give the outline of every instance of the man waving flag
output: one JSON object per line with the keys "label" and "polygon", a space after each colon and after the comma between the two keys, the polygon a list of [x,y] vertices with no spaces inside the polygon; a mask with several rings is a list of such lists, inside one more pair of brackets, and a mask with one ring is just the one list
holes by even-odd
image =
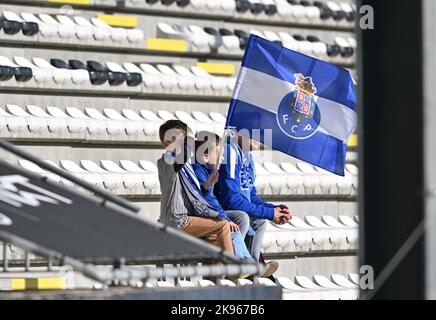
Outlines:
{"label": "man waving flag", "polygon": [[260,142],[268,144],[263,133],[268,129],[272,131],[272,148],[276,149],[336,174],[343,176],[348,141],[355,130],[357,121],[355,88],[350,73],[342,68],[296,52],[256,36],[250,35],[238,79],[229,108],[226,124],[226,128],[245,129],[261,129]]}

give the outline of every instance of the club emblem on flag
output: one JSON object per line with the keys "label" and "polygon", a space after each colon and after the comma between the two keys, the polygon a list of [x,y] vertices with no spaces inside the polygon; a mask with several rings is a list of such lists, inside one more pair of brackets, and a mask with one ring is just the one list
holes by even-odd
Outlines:
{"label": "club emblem on flag", "polygon": [[294,75],[295,79],[295,90],[285,96],[281,102],[277,115],[277,118],[279,126],[288,136],[298,139],[306,139],[313,135],[317,130],[320,120],[320,114],[315,101],[315,94],[317,90],[313,82],[311,77],[306,77],[299,73]]}

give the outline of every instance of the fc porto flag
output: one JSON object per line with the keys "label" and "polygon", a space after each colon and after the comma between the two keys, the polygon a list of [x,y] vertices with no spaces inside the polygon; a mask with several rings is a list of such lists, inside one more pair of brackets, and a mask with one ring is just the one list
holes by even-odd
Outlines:
{"label": "fc porto flag", "polygon": [[261,129],[260,142],[269,143],[262,132],[269,128],[272,133],[272,148],[280,151],[336,174],[343,176],[347,146],[347,143],[354,131],[357,123],[355,86],[349,72],[342,68],[296,52],[251,34],[245,52],[236,86],[231,101],[227,117],[226,128],[245,129]]}

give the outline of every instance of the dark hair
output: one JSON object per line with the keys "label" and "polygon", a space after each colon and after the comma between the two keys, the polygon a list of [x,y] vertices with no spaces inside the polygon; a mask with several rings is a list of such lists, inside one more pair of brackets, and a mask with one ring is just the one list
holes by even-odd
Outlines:
{"label": "dark hair", "polygon": [[170,130],[172,130],[177,129],[182,131],[185,135],[186,136],[188,132],[188,125],[183,122],[179,120],[168,120],[160,126],[159,131],[159,137],[161,142],[163,142],[165,137],[165,134]]}
{"label": "dark hair", "polygon": [[[215,141],[215,146],[217,146],[221,143],[222,139],[216,134],[212,132],[206,131],[198,131],[196,135],[195,148],[196,155],[200,147],[207,143],[214,141]],[[203,154],[208,154],[209,146],[204,150]]]}

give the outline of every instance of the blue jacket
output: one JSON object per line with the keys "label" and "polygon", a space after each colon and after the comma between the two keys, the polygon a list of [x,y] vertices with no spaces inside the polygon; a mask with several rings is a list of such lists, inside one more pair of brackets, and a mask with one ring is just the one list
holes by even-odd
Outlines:
{"label": "blue jacket", "polygon": [[218,200],[214,194],[212,188],[206,189],[203,186],[203,185],[213,170],[204,164],[194,163],[192,167],[199,182],[200,183],[203,197],[208,203],[211,208],[216,211],[219,212],[218,219],[223,219],[231,221],[230,217],[225,213]]}
{"label": "blue jacket", "polygon": [[225,162],[221,164],[219,172],[219,179],[215,186],[215,193],[221,206],[226,210],[238,210],[245,211],[251,217],[257,219],[266,219],[273,220],[274,214],[274,209],[276,206],[265,201],[257,196],[254,184],[255,180],[255,171],[254,162],[251,153],[245,155],[242,150],[234,139],[228,137],[225,152]]}

